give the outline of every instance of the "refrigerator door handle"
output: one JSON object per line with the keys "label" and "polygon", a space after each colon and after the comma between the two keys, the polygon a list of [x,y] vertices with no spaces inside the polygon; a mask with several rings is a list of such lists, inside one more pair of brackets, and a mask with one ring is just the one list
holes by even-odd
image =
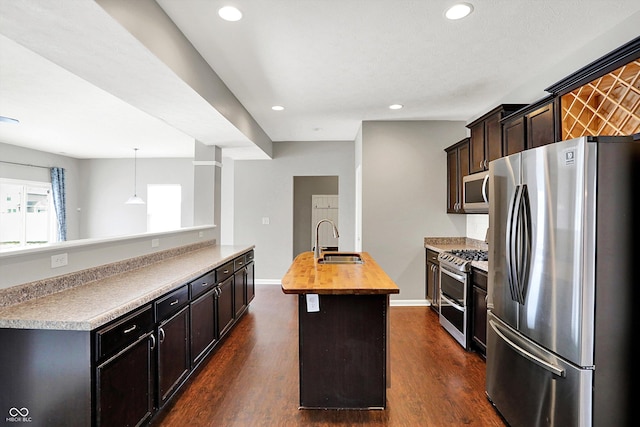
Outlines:
{"label": "refrigerator door handle", "polygon": [[519,239],[517,264],[518,288],[518,298],[520,303],[524,305],[528,281],[531,258],[531,215],[527,184],[522,185],[520,202],[521,204],[518,210],[518,221]]}
{"label": "refrigerator door handle", "polygon": [[566,377],[566,372],[563,368],[545,361],[522,348],[505,336],[500,329],[500,326],[493,320],[489,320],[489,324],[495,333],[507,344],[515,351],[525,358],[536,364],[546,370],[559,377]]}
{"label": "refrigerator door handle", "polygon": [[521,190],[521,185],[516,185],[514,195],[508,207],[506,235],[506,250],[507,274],[512,300],[519,301],[517,291],[518,281],[516,261],[517,255],[517,227],[518,207],[520,206]]}
{"label": "refrigerator door handle", "polygon": [[530,233],[530,211],[527,184],[521,185],[517,200],[517,205],[513,211],[516,212],[515,225],[515,258],[514,262],[515,268],[515,277],[514,284],[515,300],[521,304],[525,304],[526,288],[528,281],[531,236]]}

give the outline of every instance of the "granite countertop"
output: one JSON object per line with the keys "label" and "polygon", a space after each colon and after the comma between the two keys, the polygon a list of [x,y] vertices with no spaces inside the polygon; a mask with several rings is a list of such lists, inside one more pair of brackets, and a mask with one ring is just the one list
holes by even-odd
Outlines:
{"label": "granite countertop", "polygon": [[251,250],[254,246],[218,245],[208,246],[165,259],[137,268],[96,280],[58,292],[0,308],[0,328],[27,329],[46,329],[91,331],[193,280],[241,254]]}
{"label": "granite countertop", "polygon": [[[488,244],[483,241],[464,237],[424,237],[424,247],[437,252],[441,252],[453,250],[468,249],[475,249],[488,250]],[[471,265],[476,268],[485,272],[488,272],[488,261],[472,261]]]}
{"label": "granite countertop", "polygon": [[358,252],[363,260],[363,264],[322,264],[317,262],[313,252],[303,252],[295,258],[292,264],[282,280],[282,291],[287,294],[306,294],[304,293],[339,295],[395,294],[400,292],[398,287],[367,252]]}

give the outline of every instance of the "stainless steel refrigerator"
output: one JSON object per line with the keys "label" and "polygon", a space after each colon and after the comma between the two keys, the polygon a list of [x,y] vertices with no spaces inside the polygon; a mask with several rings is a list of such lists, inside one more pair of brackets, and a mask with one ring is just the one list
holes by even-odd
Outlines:
{"label": "stainless steel refrigerator", "polygon": [[631,424],[631,390],[633,333],[638,330],[640,311],[633,315],[633,305],[640,304],[640,258],[635,254],[640,242],[640,202],[640,142],[631,137],[583,137],[540,147],[490,162],[490,177],[488,309],[486,364],[486,390],[488,398],[511,426],[623,426]]}

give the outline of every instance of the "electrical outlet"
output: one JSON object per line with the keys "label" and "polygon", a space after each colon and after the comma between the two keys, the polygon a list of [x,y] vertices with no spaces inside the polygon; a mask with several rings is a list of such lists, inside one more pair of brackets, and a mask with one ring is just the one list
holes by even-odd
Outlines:
{"label": "electrical outlet", "polygon": [[270,223],[270,218],[268,217],[263,217],[262,220],[262,224],[265,225],[269,225]]}
{"label": "electrical outlet", "polygon": [[68,256],[67,252],[62,254],[51,255],[51,268],[57,268],[68,265]]}
{"label": "electrical outlet", "polygon": [[204,235],[204,232],[202,231],[199,232],[199,236],[201,239]]}
{"label": "electrical outlet", "polygon": [[157,239],[152,239],[151,243],[151,247],[154,248],[159,246],[159,239],[155,238]]}

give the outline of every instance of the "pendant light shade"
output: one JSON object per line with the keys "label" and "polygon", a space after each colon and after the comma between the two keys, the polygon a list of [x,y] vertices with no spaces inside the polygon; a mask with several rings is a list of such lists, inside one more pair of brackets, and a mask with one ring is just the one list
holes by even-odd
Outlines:
{"label": "pendant light shade", "polygon": [[137,154],[138,148],[134,148],[134,192],[133,196],[129,197],[125,204],[145,204],[144,200],[138,196],[137,195],[136,187],[137,171]]}

